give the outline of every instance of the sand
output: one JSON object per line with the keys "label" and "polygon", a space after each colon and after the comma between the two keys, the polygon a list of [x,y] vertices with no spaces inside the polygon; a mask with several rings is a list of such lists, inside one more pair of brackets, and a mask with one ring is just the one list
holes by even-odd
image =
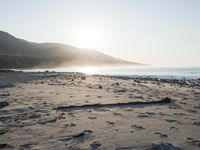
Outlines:
{"label": "sand", "polygon": [[[191,86],[148,80],[138,80],[96,75],[87,75],[79,73],[43,73],[4,72],[0,72],[0,102],[6,102],[9,104],[0,106],[0,149],[97,149],[114,149],[155,150],[161,149],[166,150],[175,150],[179,149],[188,150],[200,150],[200,88]],[[162,103],[162,100],[168,97],[171,102]],[[96,105],[101,107],[95,107]]]}

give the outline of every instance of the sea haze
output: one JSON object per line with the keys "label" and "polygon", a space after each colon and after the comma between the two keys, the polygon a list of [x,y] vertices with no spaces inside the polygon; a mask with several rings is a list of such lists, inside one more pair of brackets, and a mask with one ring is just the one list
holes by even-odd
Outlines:
{"label": "sea haze", "polygon": [[148,66],[143,67],[139,66],[141,67],[113,67],[95,68],[91,67],[94,71],[89,72],[85,71],[88,68],[86,67],[79,67],[59,68],[55,68],[35,69],[24,69],[19,71],[32,72],[39,72],[37,71],[43,72],[49,70],[47,71],[64,72],[80,72],[88,74],[92,74],[109,75],[131,76],[155,77],[163,79],[200,79],[200,67],[146,67]]}

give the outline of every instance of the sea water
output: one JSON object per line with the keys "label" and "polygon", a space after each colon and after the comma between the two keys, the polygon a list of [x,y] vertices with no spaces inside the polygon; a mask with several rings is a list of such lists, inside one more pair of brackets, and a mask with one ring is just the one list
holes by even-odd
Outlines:
{"label": "sea water", "polygon": [[119,75],[136,76],[141,76],[156,77],[166,79],[200,79],[200,67],[135,67],[131,68],[118,68],[108,70],[106,69],[101,70],[99,73],[110,75]]}
{"label": "sea water", "polygon": [[200,67],[160,67],[144,66],[140,66],[134,67],[136,66],[130,67],[131,66],[127,67],[75,67],[59,68],[55,68],[35,69],[30,69],[22,70],[20,71],[31,72],[36,72],[40,71],[41,72],[46,71],[65,72],[80,72],[88,74],[92,74],[109,75],[131,76],[141,76],[156,77],[166,79],[199,79],[200,81]]}

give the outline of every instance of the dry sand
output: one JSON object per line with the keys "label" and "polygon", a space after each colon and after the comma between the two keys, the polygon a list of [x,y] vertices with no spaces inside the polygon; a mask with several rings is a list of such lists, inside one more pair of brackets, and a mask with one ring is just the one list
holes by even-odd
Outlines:
{"label": "dry sand", "polygon": [[[128,79],[128,80],[105,76],[98,76],[86,75],[78,73],[50,73],[44,76],[44,73],[22,73],[10,72],[6,73],[0,72],[0,100],[1,104],[0,113],[0,149],[97,149],[109,149],[160,150],[175,150],[179,149],[190,150],[200,150],[200,87],[191,87],[184,85],[178,85],[170,83],[164,83],[152,81]],[[121,104],[110,106],[105,104],[111,104],[135,102],[149,102],[162,100],[168,96],[173,102],[167,103],[128,105],[121,105]],[[71,108],[59,109],[64,106],[72,106]],[[104,104],[96,108],[94,104]],[[80,107],[85,105],[90,107]]]}

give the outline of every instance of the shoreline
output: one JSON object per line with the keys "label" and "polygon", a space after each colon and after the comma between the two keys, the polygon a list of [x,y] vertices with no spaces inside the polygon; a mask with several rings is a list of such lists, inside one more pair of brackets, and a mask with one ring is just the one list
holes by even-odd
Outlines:
{"label": "shoreline", "polygon": [[185,150],[189,149],[198,150],[200,146],[199,136],[200,122],[200,103],[199,99],[200,95],[200,90],[199,86],[182,83],[177,83],[173,81],[166,81],[139,77],[119,76],[89,75],[81,73],[36,72],[32,73],[22,72],[0,72],[0,148],[11,149],[121,149],[154,150],[163,148],[177,150]]}
{"label": "shoreline", "polygon": [[151,76],[149,76],[145,75],[147,76],[140,75],[142,76],[136,75],[129,75],[125,76],[117,75],[116,76],[112,75],[107,75],[110,77],[111,77],[127,80],[139,80],[150,81],[154,81],[162,83],[166,83],[177,84],[182,86],[186,85],[184,86],[196,87],[200,87],[200,78],[196,79],[174,79],[162,78]]}
{"label": "shoreline", "polygon": [[[39,72],[41,71],[36,72],[32,72],[16,71],[8,69],[4,69],[6,70],[0,70],[0,75],[3,74],[10,74],[17,75],[15,74],[22,75],[37,75],[42,77],[40,78],[44,77],[47,78],[45,77],[57,76],[67,74],[77,74],[86,76],[90,76],[105,77],[116,78],[126,80],[135,80],[139,82],[139,80],[146,81],[154,81],[160,83],[165,83],[174,84],[182,86],[187,86],[196,88],[200,88],[200,78],[194,79],[185,79],[187,78],[176,79],[170,78],[172,79],[167,78],[154,76],[144,75],[113,75],[95,74],[87,74],[80,72],[61,72],[49,71]],[[0,87],[1,89],[1,85],[0,83]]]}

